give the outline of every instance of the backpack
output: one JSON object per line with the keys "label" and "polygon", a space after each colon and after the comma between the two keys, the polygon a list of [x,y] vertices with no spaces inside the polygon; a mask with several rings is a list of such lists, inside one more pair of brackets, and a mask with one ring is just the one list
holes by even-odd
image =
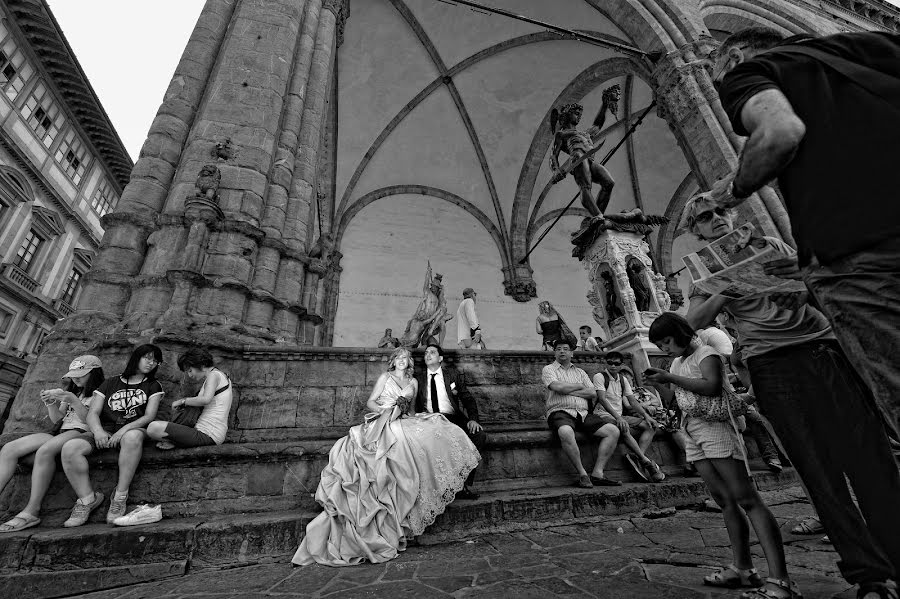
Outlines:
{"label": "backpack", "polygon": [[[604,391],[607,390],[611,381],[611,377],[607,371],[604,370],[600,372],[604,379]],[[589,403],[589,408],[588,413],[594,413],[595,404],[594,399],[590,399],[588,403]]]}

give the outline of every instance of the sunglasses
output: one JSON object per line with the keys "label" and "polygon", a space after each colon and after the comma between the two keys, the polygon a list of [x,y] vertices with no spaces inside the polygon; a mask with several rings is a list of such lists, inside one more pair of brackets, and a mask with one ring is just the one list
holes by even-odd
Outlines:
{"label": "sunglasses", "polygon": [[607,365],[613,367],[617,367],[622,365],[622,362],[607,362]]}
{"label": "sunglasses", "polygon": [[715,209],[707,211],[702,212],[698,214],[694,217],[695,222],[700,223],[707,223],[711,221],[714,214],[723,217],[727,214],[727,210],[720,207],[716,207]]}

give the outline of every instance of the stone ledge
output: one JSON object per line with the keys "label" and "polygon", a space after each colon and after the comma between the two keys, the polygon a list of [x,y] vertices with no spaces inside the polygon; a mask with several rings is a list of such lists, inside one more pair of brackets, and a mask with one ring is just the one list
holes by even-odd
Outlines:
{"label": "stone ledge", "polygon": [[[142,580],[178,575],[189,570],[290,559],[315,512],[294,510],[259,514],[243,514],[202,518],[165,519],[157,524],[125,528],[93,523],[76,529],[34,529],[0,536],[0,596],[14,596],[18,599],[62,596],[114,587]],[[608,516],[644,510],[650,506],[663,507],[701,504],[708,494],[700,479],[674,479],[661,484],[627,484],[618,488],[579,489],[559,487],[528,491],[485,493],[477,500],[455,502],[413,544],[435,544],[492,532],[506,532],[570,523],[590,522]],[[797,485],[797,476],[790,470],[776,476],[766,473],[754,473],[755,485],[762,490]]]}

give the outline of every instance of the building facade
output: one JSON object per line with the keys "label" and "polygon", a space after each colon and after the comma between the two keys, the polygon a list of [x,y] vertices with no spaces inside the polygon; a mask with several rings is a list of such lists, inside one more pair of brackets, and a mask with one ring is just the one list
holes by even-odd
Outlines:
{"label": "building facade", "polygon": [[[900,29],[900,10],[880,0],[508,0],[490,3],[573,31],[568,34],[435,0],[207,0],[115,211],[105,216],[102,247],[92,261],[75,314],[56,325],[27,376],[4,432],[24,431],[43,415],[24,398],[51,379],[75,347],[97,350],[151,340],[175,351],[197,342],[246,353],[248,361],[302,353],[307,346],[372,347],[388,327],[399,335],[420,301],[427,260],[442,279],[452,315],[465,287],[475,287],[484,336],[491,349],[537,349],[541,344],[534,325],[539,300],[552,301],[572,327],[594,323],[583,267],[571,256],[570,234],[586,213],[576,203],[532,254],[528,252],[577,192],[571,179],[550,186],[551,110],[573,101],[585,105],[584,128],[590,125],[605,90],[618,84],[621,102],[604,124],[605,148],[619,147],[606,164],[616,182],[610,211],[638,209],[671,218],[649,237],[654,271],[673,276],[692,241],[678,226],[684,202],[698,189],[706,189],[736,166],[743,140],[733,133],[711,82],[709,55],[727,33],[750,25],[769,25],[787,34]],[[777,190],[765,188],[740,207],[742,218],[753,219],[765,233],[790,240],[790,224]],[[285,413],[298,414],[296,404],[316,398],[285,398]],[[299,379],[317,374],[313,364],[291,373]],[[254,375],[248,367],[233,379],[238,388]],[[632,137],[625,133],[652,106]],[[589,44],[578,32],[602,41]],[[456,347],[451,333],[444,345]]]}
{"label": "building facade", "polygon": [[0,423],[28,365],[40,351],[44,338],[56,322],[74,313],[81,293],[82,281],[98,251],[103,232],[100,218],[114,209],[133,165],[45,1],[0,1]]}

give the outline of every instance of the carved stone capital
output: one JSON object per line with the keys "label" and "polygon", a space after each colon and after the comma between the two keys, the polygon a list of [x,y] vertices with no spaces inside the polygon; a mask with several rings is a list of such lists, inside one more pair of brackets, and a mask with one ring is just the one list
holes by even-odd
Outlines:
{"label": "carved stone capital", "polygon": [[504,280],[503,282],[504,288],[504,293],[519,302],[528,302],[533,298],[537,297],[536,284],[533,278],[533,272],[527,264],[525,265],[518,265],[514,268],[510,267],[503,267]]}
{"label": "carved stone capital", "polygon": [[718,47],[719,43],[711,37],[704,36],[668,54],[657,62],[651,76],[656,83],[656,94],[658,102],[657,112],[659,117],[666,119],[671,125],[676,126],[683,122],[692,112],[696,111],[698,105],[709,103],[709,99],[717,97],[711,78],[712,63],[709,58],[710,52]]}
{"label": "carved stone capital", "polygon": [[327,273],[329,264],[327,261],[320,259],[311,259],[307,267],[308,271],[319,275],[323,275]]}
{"label": "carved stone capital", "polygon": [[188,197],[185,201],[185,209],[184,207],[185,218],[190,221],[201,221],[210,224],[224,219],[224,214],[217,203],[204,196],[196,195]]}
{"label": "carved stone capital", "polygon": [[350,13],[349,4],[349,0],[323,0],[322,10],[330,10],[335,16],[336,22],[335,26],[336,44],[339,48],[343,41],[343,36],[346,19],[348,18]]}

